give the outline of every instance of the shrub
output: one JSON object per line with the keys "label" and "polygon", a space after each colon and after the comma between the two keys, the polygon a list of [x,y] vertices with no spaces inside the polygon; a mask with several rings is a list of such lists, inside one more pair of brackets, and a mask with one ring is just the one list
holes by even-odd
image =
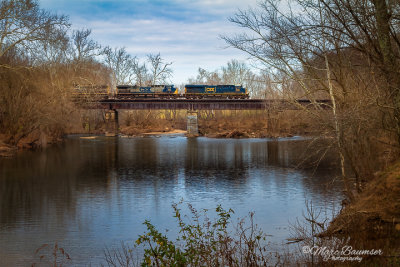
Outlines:
{"label": "shrub", "polygon": [[[182,216],[179,204],[173,204],[174,216],[177,219],[179,230],[178,236],[175,241],[169,240],[167,236],[159,232],[147,219],[144,223],[148,230],[136,240],[136,246],[144,246],[144,254],[141,266],[266,266],[268,261],[274,257],[273,253],[267,254],[266,243],[266,235],[253,223],[254,213],[250,213],[248,217],[239,220],[237,224],[233,224],[231,217],[234,212],[232,209],[226,210],[219,205],[215,209],[217,214],[215,220],[210,220],[205,209],[200,212],[195,209],[192,205],[188,204],[190,210],[191,216]],[[279,257],[275,259],[275,264],[279,261]],[[249,224],[246,224],[247,219]]]}

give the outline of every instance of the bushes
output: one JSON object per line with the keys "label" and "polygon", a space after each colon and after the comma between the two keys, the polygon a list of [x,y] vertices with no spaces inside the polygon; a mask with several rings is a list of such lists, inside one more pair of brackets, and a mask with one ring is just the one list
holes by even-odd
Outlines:
{"label": "bushes", "polygon": [[[148,230],[136,240],[136,249],[140,246],[144,248],[144,252],[141,264],[141,266],[262,266],[271,265],[271,261],[279,265],[281,259],[274,254],[267,252],[266,234],[261,231],[254,222],[254,214],[250,212],[249,216],[240,220],[235,225],[232,221],[232,216],[234,213],[233,209],[226,210],[219,205],[215,208],[216,217],[212,221],[208,216],[208,210],[199,211],[189,204],[190,216],[184,216],[181,212],[180,204],[173,204],[174,216],[177,220],[179,232],[177,236],[176,240],[172,241],[164,234],[158,231],[152,223],[146,220],[144,224]],[[106,259],[108,266],[136,266],[132,251],[123,246],[122,251],[111,253],[107,250]]]}

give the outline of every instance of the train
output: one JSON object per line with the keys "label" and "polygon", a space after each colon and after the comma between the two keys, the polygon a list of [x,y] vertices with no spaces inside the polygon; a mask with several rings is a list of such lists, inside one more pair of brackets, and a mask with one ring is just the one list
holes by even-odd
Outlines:
{"label": "train", "polygon": [[192,99],[201,99],[205,98],[220,99],[247,99],[249,96],[247,89],[240,85],[201,85],[189,84],[185,86],[185,90],[183,94],[179,94],[177,88],[172,85],[154,85],[148,86],[126,85],[117,85],[115,90],[110,90],[110,87],[104,86],[75,86],[75,96],[96,96],[111,99],[127,99],[148,98],[171,99],[177,98]]}

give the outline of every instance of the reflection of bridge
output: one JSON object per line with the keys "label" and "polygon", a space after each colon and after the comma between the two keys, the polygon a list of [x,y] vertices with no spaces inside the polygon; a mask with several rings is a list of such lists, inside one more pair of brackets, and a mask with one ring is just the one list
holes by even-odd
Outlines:
{"label": "reflection of bridge", "polygon": [[[276,100],[252,99],[162,99],[142,98],[140,99],[104,99],[94,102],[86,103],[84,108],[95,109],[108,109],[112,110],[123,109],[169,109],[173,110],[177,109],[192,110],[263,110],[273,108],[283,110],[298,109],[302,108],[298,105],[305,106],[312,106],[311,100],[299,100],[295,101],[283,100],[280,99]],[[316,102],[328,108],[329,100],[319,100]]]}

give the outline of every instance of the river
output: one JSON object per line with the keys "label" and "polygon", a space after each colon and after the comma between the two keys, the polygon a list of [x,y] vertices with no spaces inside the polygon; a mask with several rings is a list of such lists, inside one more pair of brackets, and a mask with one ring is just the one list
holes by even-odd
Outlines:
{"label": "river", "polygon": [[309,141],[301,138],[271,139],[231,139],[187,138],[178,134],[136,138],[114,138],[98,137],[94,139],[83,139],[78,136],[70,136],[64,143],[36,151],[23,151],[13,158],[0,158],[0,266],[27,266],[38,261],[38,255],[45,253],[45,248],[35,255],[35,251],[44,244],[57,244],[70,254],[74,266],[96,266],[103,261],[103,249],[120,246],[121,241],[133,243],[145,229],[142,223],[148,218],[159,230],[171,229],[169,236],[176,232],[176,223],[171,205],[182,200],[191,204],[198,209],[206,208],[213,209],[220,203],[226,209],[233,208],[237,217],[244,217],[251,211],[255,211],[255,221],[270,237],[271,243],[280,244],[290,237],[288,226],[303,214],[306,199],[323,211],[323,216],[329,217],[342,198],[341,185],[336,179],[337,171],[332,156],[322,161],[319,169],[294,169],[295,163],[311,152],[305,152]]}

